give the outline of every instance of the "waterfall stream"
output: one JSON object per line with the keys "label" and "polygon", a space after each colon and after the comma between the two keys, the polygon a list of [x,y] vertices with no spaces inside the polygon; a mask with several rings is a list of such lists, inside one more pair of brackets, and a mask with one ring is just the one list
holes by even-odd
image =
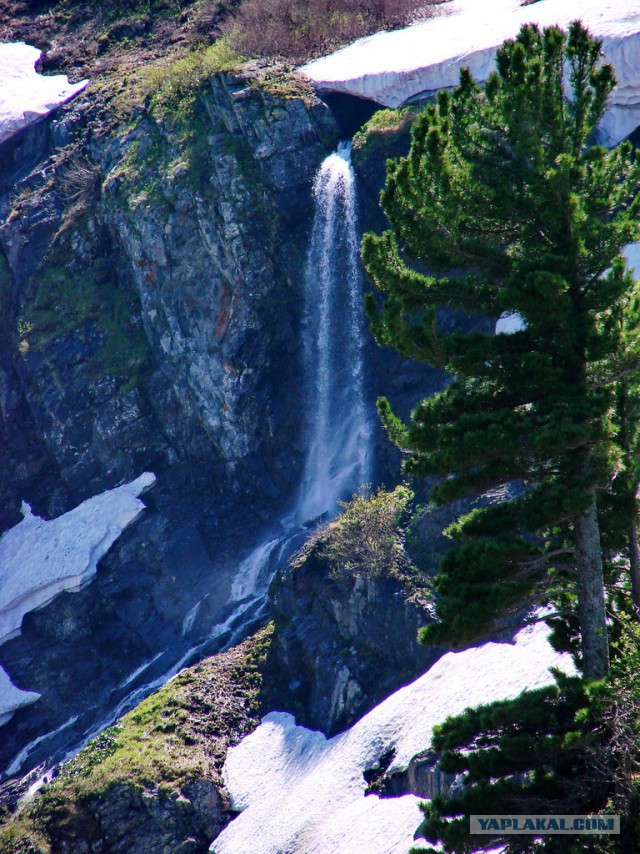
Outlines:
{"label": "waterfall stream", "polygon": [[306,453],[301,483],[292,512],[242,562],[232,585],[231,601],[264,605],[268,584],[276,568],[304,538],[309,524],[320,517],[332,517],[338,509],[338,501],[349,498],[370,477],[372,430],[366,407],[364,354],[364,320],[355,176],[351,162],[351,142],[343,142],[321,164],[313,184],[314,215],[304,274],[305,313],[303,330],[305,431]]}
{"label": "waterfall stream", "polygon": [[314,182],[314,219],[305,274],[305,316],[304,339],[306,384],[307,428],[307,451],[297,515],[302,522],[335,512],[338,500],[348,497],[370,477],[371,429],[365,406],[364,370],[364,318],[362,304],[362,277],[359,260],[359,241],[355,177],[350,159],[351,143],[341,143],[337,151],[324,160]]}

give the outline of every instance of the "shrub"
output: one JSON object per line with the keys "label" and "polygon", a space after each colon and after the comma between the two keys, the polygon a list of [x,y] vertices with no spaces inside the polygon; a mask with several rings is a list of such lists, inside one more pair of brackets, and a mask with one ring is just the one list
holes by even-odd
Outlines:
{"label": "shrub", "polygon": [[382,109],[377,111],[361,128],[353,137],[353,150],[360,155],[368,156],[372,151],[389,144],[392,138],[396,139],[403,134],[408,138],[410,127],[419,115],[419,111],[416,107],[405,106],[395,109]]}
{"label": "shrub", "polygon": [[347,502],[341,502],[344,513],[326,528],[322,536],[319,555],[330,562],[332,578],[342,574],[379,576],[384,575],[401,576],[410,565],[404,547],[404,515],[414,494],[405,487],[399,486],[392,493],[379,489],[372,497],[360,493]]}
{"label": "shrub", "polygon": [[60,178],[64,195],[68,204],[84,208],[89,207],[99,194],[100,190],[100,173],[98,167],[87,159],[80,157],[75,157],[68,162],[60,174]]}
{"label": "shrub", "polygon": [[307,0],[303,3],[296,0],[245,0],[231,19],[223,27],[233,48],[241,55],[255,57],[281,57],[298,64],[333,50],[349,42],[382,29],[393,29],[405,26],[415,19],[430,15],[441,0]]}

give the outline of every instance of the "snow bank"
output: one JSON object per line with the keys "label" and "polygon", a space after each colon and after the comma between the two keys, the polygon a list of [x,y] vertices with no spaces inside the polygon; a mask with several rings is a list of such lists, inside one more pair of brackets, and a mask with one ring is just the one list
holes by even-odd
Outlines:
{"label": "snow bank", "polygon": [[[29,505],[22,502],[23,520],[0,537],[0,644],[19,634],[24,614],[50,603],[61,591],[77,592],[95,576],[98,563],[127,526],[138,518],[145,506],[138,496],[153,486],[156,477],[151,473],[144,473],[134,481],[86,500],[75,509],[53,520],[47,521],[33,514]],[[21,691],[13,685],[5,671],[0,668],[0,726],[7,722],[15,710],[38,699],[39,693]]]}
{"label": "snow bank", "polygon": [[0,727],[8,722],[17,710],[36,701],[40,697],[39,693],[23,691],[14,686],[5,670],[0,666]]}
{"label": "snow bank", "polygon": [[526,328],[526,323],[522,317],[518,312],[504,312],[499,318],[496,323],[495,330],[495,335],[504,334],[508,335],[513,334]]}
{"label": "snow bank", "polygon": [[542,0],[524,8],[519,0],[457,0],[445,9],[451,12],[399,31],[380,33],[361,40],[333,54],[308,64],[301,69],[320,91],[342,92],[373,100],[390,107],[427,97],[440,88],[457,84],[460,66],[469,66],[477,80],[483,81],[493,69],[496,48],[507,38],[513,37],[524,23],[535,22],[542,26],[558,24],[564,27],[578,18],[602,41],[606,57],[614,65],[619,82],[601,128],[601,141],[607,145],[615,145],[640,125],[640,11],[637,0]]}
{"label": "snow bank", "polygon": [[41,56],[41,51],[34,47],[21,43],[0,44],[0,143],[23,128],[44,116],[82,91],[89,81],[71,84],[65,75],[45,76],[38,74],[35,70],[35,65]]}
{"label": "snow bank", "polygon": [[126,527],[138,518],[145,506],[138,496],[155,484],[155,475],[145,473],[132,482],[108,491],[85,501],[73,510],[55,519],[47,521],[33,514],[28,504],[22,503],[24,519],[0,538],[0,644],[19,633],[23,616],[29,611],[45,606],[61,591],[78,591],[92,579],[96,572],[97,564]]}
{"label": "snow bank", "polygon": [[430,747],[433,726],[470,706],[516,696],[523,690],[551,683],[549,668],[553,666],[568,672],[575,672],[569,655],[555,653],[547,642],[547,629],[543,624],[524,629],[517,635],[515,643],[492,643],[443,656],[425,675],[388,698],[347,731],[328,740],[323,734],[297,726],[291,714],[271,712],[254,732],[229,751],[223,772],[233,808],[242,812],[212,844],[210,851],[220,854],[342,854],[393,854],[408,851],[420,820],[419,799],[409,795],[392,799],[364,796],[366,784],[362,772],[377,765],[382,754],[394,747],[395,753],[389,772],[405,769],[414,755]]}

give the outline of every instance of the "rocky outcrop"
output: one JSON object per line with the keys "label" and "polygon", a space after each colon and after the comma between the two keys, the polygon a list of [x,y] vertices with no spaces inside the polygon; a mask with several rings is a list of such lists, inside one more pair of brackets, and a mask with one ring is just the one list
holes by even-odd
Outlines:
{"label": "rocky outcrop", "polygon": [[4,806],[3,825],[0,829],[0,851],[63,852],[67,854],[114,854],[164,852],[187,854],[203,854],[233,816],[221,773],[227,749],[258,725],[260,718],[275,700],[270,689],[269,654],[273,631],[268,627],[240,645],[182,672],[179,676],[86,746],[76,757],[34,786],[38,794],[23,801],[19,811],[11,813],[29,781],[21,788],[0,787],[0,809]]}
{"label": "rocky outcrop", "polygon": [[[440,656],[438,651],[418,644],[418,629],[431,620],[431,609],[426,591],[419,586],[427,581],[424,575],[417,582],[391,570],[378,573],[370,566],[363,566],[363,572],[340,568],[325,553],[326,542],[341,523],[340,519],[314,535],[307,544],[277,575],[270,591],[277,630],[273,653],[278,671],[287,675],[290,706],[300,722],[331,735],[348,726],[394,690],[428,668]],[[387,535],[382,531],[377,534],[383,538]]]}

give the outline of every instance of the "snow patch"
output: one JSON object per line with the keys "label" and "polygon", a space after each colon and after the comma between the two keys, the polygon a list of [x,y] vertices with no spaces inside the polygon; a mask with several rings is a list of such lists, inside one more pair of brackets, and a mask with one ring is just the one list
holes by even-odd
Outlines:
{"label": "snow patch", "polygon": [[[137,497],[154,485],[156,476],[151,473],[145,473],[132,482],[108,491],[85,501],[73,510],[49,522],[33,514],[29,505],[23,501],[21,509],[24,519],[0,537],[0,644],[19,634],[24,614],[49,604],[61,591],[77,592],[94,578],[98,563],[127,526],[138,518],[146,505]],[[35,701],[40,696],[32,692],[22,692],[13,686],[7,674],[0,670],[0,725],[6,723],[15,709]]]}
{"label": "snow patch", "polygon": [[45,606],[61,591],[78,591],[92,579],[96,572],[97,564],[128,525],[137,519],[146,506],[137,497],[155,484],[155,474],[145,473],[132,482],[108,491],[87,500],[74,509],[55,519],[48,521],[33,514],[29,505],[23,502],[21,510],[25,518],[0,537],[0,644],[19,634],[22,619],[27,612]]}
{"label": "snow patch", "polygon": [[35,67],[42,54],[38,49],[21,42],[17,43],[0,44],[0,142],[4,141],[25,127],[46,115],[82,91],[88,84],[87,80],[72,84],[65,75],[44,76],[36,72]]}
{"label": "snow patch", "polygon": [[622,254],[626,260],[628,268],[636,279],[640,277],[640,243],[627,244],[623,249]]}
{"label": "snow patch", "polygon": [[405,769],[414,755],[430,747],[434,725],[470,706],[515,697],[523,691],[552,683],[549,667],[556,667],[568,673],[576,672],[570,656],[554,652],[548,642],[546,625],[539,624],[520,630],[513,643],[489,643],[457,653],[447,653],[422,677],[389,697],[348,730],[330,739],[296,724],[291,714],[276,712],[268,714],[257,729],[229,751],[223,772],[233,808],[242,812],[212,844],[210,850],[216,854],[293,854],[303,851],[307,854],[354,854],[363,850],[371,854],[406,853],[421,819],[417,798],[411,795],[390,799],[380,799],[374,795],[364,796],[366,785],[362,772],[377,766],[382,755],[393,747],[395,754],[389,773]]}
{"label": "snow patch", "polygon": [[0,726],[6,724],[17,710],[36,701],[41,695],[34,692],[23,691],[14,686],[5,670],[0,666]]}
{"label": "snow patch", "polygon": [[509,335],[525,329],[527,324],[518,312],[506,312],[501,315],[496,323],[495,330],[495,335],[502,334]]}
{"label": "snow patch", "polygon": [[600,128],[601,142],[612,147],[640,125],[640,12],[637,0],[541,0],[529,6],[521,6],[521,0],[492,0],[491,4],[476,0],[457,0],[444,8],[449,12],[402,30],[380,33],[360,40],[328,56],[305,65],[301,69],[321,92],[342,92],[372,100],[388,107],[426,98],[439,89],[457,85],[460,67],[468,66],[477,80],[484,81],[495,67],[495,52],[505,39],[515,36],[523,24],[531,22],[544,26],[557,24],[565,28],[577,18],[596,36],[602,40],[605,56],[613,65],[619,82],[611,97],[609,108]]}

